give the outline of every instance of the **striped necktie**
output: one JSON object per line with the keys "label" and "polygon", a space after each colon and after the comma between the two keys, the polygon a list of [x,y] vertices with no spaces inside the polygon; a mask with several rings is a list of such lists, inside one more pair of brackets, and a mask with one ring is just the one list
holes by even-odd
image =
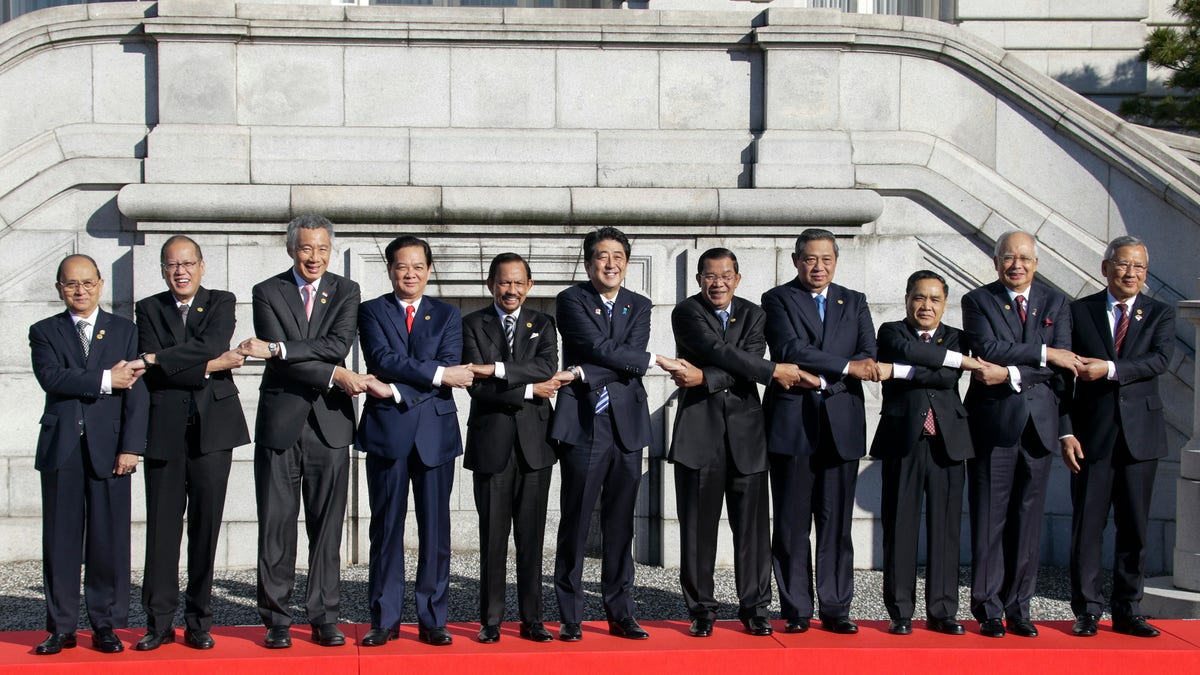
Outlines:
{"label": "striped necktie", "polygon": [[[608,409],[610,401],[607,386],[603,386],[601,390],[593,412],[598,415],[604,412]],[[611,332],[611,324],[614,306],[614,302],[606,300],[605,303],[607,316]]]}

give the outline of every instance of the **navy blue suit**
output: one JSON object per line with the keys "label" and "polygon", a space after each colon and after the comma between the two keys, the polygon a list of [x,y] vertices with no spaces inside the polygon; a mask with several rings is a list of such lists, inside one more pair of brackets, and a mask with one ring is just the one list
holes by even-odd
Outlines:
{"label": "navy blue suit", "polygon": [[972,550],[972,614],[978,619],[1029,619],[1029,602],[1035,592],[1045,497],[1053,449],[1059,446],[1059,392],[1063,382],[1051,367],[1041,365],[1043,346],[1070,349],[1071,318],[1067,296],[1035,280],[1026,293],[1027,320],[1022,325],[1016,303],[1011,300],[1006,288],[998,280],[966,294],[962,301],[964,332],[972,354],[996,365],[1017,367],[1021,378],[1019,393],[1006,381],[991,386],[973,378],[965,398],[975,455],[968,463]]}
{"label": "navy blue suit", "polygon": [[848,618],[853,589],[852,514],[859,459],[866,453],[864,396],[862,382],[843,373],[850,361],[876,357],[875,332],[865,295],[835,284],[828,285],[825,318],[823,323],[811,293],[796,279],[764,293],[762,305],[767,315],[766,334],[772,362],[791,363],[825,378],[827,390],[769,387],[764,402],[774,512],[772,552],[783,617],[789,620],[813,617],[813,576],[809,534],[815,517],[817,562],[816,579],[821,619]]}
{"label": "navy blue suit", "polygon": [[[589,281],[566,288],[556,297],[556,318],[562,340],[564,366],[581,366],[586,381],[576,380],[559,391],[550,437],[562,443],[561,462],[562,487],[555,581],[562,622],[581,623],[584,603],[581,581],[588,530],[594,505],[603,491],[601,518],[603,542],[602,594],[607,619],[615,621],[635,615],[631,593],[634,575],[632,549],[634,509],[641,477],[642,449],[652,441],[646,393],[640,380],[649,367],[650,299],[621,287],[615,299],[612,319],[608,320],[602,296]],[[598,415],[594,412],[602,387],[607,386],[610,402],[608,410]]]}
{"label": "navy blue suit", "polygon": [[118,453],[144,454],[150,397],[140,378],[130,389],[101,394],[103,371],[122,361],[137,358],[137,330],[132,322],[98,309],[86,361],[70,314],[65,311],[31,325],[29,333],[33,372],[46,395],[34,465],[41,473],[43,528],[43,563],[48,633],[74,633],[78,624],[80,565],[86,564],[85,600],[91,628],[124,628],[127,624],[130,575],[130,475],[113,475]]}
{"label": "navy blue suit", "polygon": [[369,597],[372,628],[397,629],[401,619],[404,593],[404,527],[408,498],[408,483],[412,481],[419,536],[419,547],[415,594],[418,621],[423,628],[445,627],[447,621],[449,585],[450,529],[449,501],[454,477],[454,459],[463,452],[452,388],[432,384],[438,368],[460,365],[462,350],[461,316],[458,308],[428,296],[421,298],[409,335],[404,312],[396,296],[390,293],[361,304],[358,315],[360,342],[368,372],[398,390],[401,400],[368,397],[364,405],[357,436],[357,449],[367,452],[366,471],[371,511]]}

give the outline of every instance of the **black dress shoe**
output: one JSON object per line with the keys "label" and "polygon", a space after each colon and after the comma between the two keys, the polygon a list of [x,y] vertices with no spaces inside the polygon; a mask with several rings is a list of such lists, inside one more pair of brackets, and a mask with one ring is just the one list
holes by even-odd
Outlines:
{"label": "black dress shoe", "polygon": [[520,627],[519,634],[521,638],[530,640],[536,642],[549,642],[553,641],[553,636],[544,626],[540,621],[533,623],[522,623]]}
{"label": "black dress shoe", "polygon": [[580,623],[562,623],[560,626],[559,640],[567,642],[574,642],[581,641],[583,636]]}
{"label": "black dress shoe", "polygon": [[765,617],[759,616],[755,616],[745,620],[744,625],[748,633],[755,636],[769,636],[773,634],[773,630],[769,620]]}
{"label": "black dress shoe", "polygon": [[649,638],[649,633],[644,630],[633,617],[626,617],[615,621],[609,621],[609,630],[610,634],[618,637],[635,640],[643,640]]}
{"label": "black dress shoe", "polygon": [[124,651],[124,645],[110,628],[98,628],[93,631],[92,643],[94,647],[99,651],[103,653],[118,653]]}
{"label": "black dress shoe", "polygon": [[910,619],[892,619],[889,624],[888,632],[895,635],[910,635],[912,632],[912,623]]}
{"label": "black dress shoe", "polygon": [[360,645],[367,647],[384,646],[388,641],[398,639],[398,631],[381,628],[373,627],[360,639]]}
{"label": "black dress shoe", "polygon": [[934,632],[950,635],[961,635],[965,634],[965,629],[963,625],[954,619],[929,618],[927,621],[927,628]]}
{"label": "black dress shoe", "polygon": [[135,650],[140,651],[149,651],[154,650],[165,643],[173,643],[175,640],[175,630],[172,628],[161,632],[149,631],[135,644]]}
{"label": "black dress shoe", "polygon": [[478,634],[478,642],[487,644],[494,643],[500,641],[500,629],[498,625],[491,625],[489,626],[483,626]]}
{"label": "black dress shoe", "polygon": [[710,637],[712,633],[714,621],[710,619],[698,618],[692,620],[689,632],[692,637]]}
{"label": "black dress shoe", "polygon": [[76,637],[75,633],[63,634],[51,633],[45,640],[35,647],[35,653],[39,655],[51,655],[59,653],[63,649],[68,649],[76,647]]}
{"label": "black dress shoe", "polygon": [[1076,620],[1072,628],[1072,633],[1077,636],[1086,637],[1091,637],[1096,635],[1098,631],[1098,623],[1099,617],[1092,614],[1085,613],[1077,615]]}
{"label": "black dress shoe", "polygon": [[980,633],[984,636],[998,638],[1004,637],[1006,632],[1003,620],[996,618],[984,620],[980,622]]}
{"label": "black dress shoe", "polygon": [[1160,631],[1148,623],[1144,616],[1119,617],[1114,617],[1112,626],[1114,632],[1130,635],[1137,637],[1150,638],[1160,636]]}
{"label": "black dress shoe", "polygon": [[272,649],[279,649],[291,647],[292,643],[290,635],[290,627],[283,625],[276,625],[268,628],[264,643],[267,648]]}
{"label": "black dress shoe", "polygon": [[453,640],[451,635],[445,627],[439,627],[427,628],[421,627],[418,632],[418,636],[420,641],[433,646],[447,646],[452,644]]}
{"label": "black dress shoe", "polygon": [[844,616],[839,618],[825,618],[821,619],[822,628],[827,631],[837,634],[855,634],[859,631],[857,625]]}
{"label": "black dress shoe", "polygon": [[1010,618],[1007,622],[1007,631],[1022,637],[1038,637],[1038,630],[1034,624],[1027,618],[1020,618],[1014,619]]}
{"label": "black dress shoe", "polygon": [[184,633],[183,638],[184,644],[192,648],[200,650],[208,650],[214,648],[215,642],[211,635],[208,631],[187,629]]}
{"label": "black dress shoe", "polygon": [[786,622],[784,631],[787,633],[803,633],[808,631],[810,626],[810,619],[806,618],[800,618],[796,619],[788,619]]}
{"label": "black dress shoe", "polygon": [[312,638],[318,645],[327,647],[334,646],[341,646],[345,644],[345,636],[335,623],[312,624]]}

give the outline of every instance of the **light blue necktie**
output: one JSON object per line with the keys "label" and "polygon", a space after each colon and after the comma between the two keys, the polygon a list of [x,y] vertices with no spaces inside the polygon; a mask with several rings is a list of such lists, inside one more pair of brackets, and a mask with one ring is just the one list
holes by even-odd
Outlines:
{"label": "light blue necktie", "polygon": [[[609,406],[609,393],[605,385],[600,392],[599,397],[594,409],[594,413],[598,415],[606,411]],[[611,321],[613,313],[614,302],[606,300],[605,303],[607,316],[610,326],[611,333]]]}
{"label": "light blue necktie", "polygon": [[722,328],[723,332],[727,330],[728,326],[729,318],[729,311],[725,309],[721,309],[716,312],[722,322]]}
{"label": "light blue necktie", "polygon": [[825,313],[826,298],[822,295],[817,295],[813,297],[816,303],[819,316],[823,324],[825,319],[826,311]]}

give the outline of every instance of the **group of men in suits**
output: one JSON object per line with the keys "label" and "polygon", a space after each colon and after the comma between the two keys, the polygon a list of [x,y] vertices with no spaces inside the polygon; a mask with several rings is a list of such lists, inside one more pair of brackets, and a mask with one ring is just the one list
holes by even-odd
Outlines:
{"label": "group of men in suits", "polygon": [[[681,533],[681,586],[696,638],[711,636],[716,615],[713,575],[723,498],[733,532],[739,619],[751,635],[768,635],[773,566],[786,632],[806,632],[815,613],[828,631],[854,634],[852,517],[859,460],[867,451],[863,381],[883,382],[882,416],[870,453],[883,462],[884,592],[892,634],[911,634],[921,505],[927,518],[927,626],[958,635],[957,575],[962,492],[969,483],[972,563],[971,608],[985,636],[1038,634],[1029,617],[1050,459],[1056,442],[1073,475],[1072,600],[1078,636],[1095,635],[1101,610],[1100,542],[1110,505],[1117,525],[1113,630],[1147,637],[1158,633],[1139,613],[1148,512],[1157,459],[1167,454],[1157,379],[1170,360],[1174,332],[1172,308],[1142,295],[1148,264],[1147,247],[1133,236],[1113,240],[1101,265],[1108,289],[1074,302],[1036,279],[1037,243],[1023,231],[1002,234],[994,251],[998,280],[963,296],[964,331],[941,323],[950,292],[944,278],[926,269],[908,277],[905,318],[874,329],[865,295],[834,283],[839,250],[831,231],[802,231],[792,255],[796,278],[763,294],[762,306],[735,295],[741,276],[734,252],[711,248],[698,258],[695,293],[671,312],[678,358],[648,352],[651,301],[623,287],[631,249],[625,234],[610,226],[588,233],[581,247],[587,279],[558,293],[554,318],[523,305],[534,282],[529,263],[513,252],[494,257],[485,280],[493,303],[463,318],[455,306],[426,294],[434,257],[426,241],[401,235],[383,252],[392,291],[361,304],[358,284],[329,271],[334,226],[320,216],[300,216],[287,225],[287,250],[293,266],[253,288],[254,336],[230,348],[235,326],[233,294],[203,287],[204,261],[199,243],[181,235],[163,244],[159,262],[167,290],[136,303],[137,325],[98,309],[104,283],[95,260],[72,254],[59,265],[56,285],[67,310],[30,327],[34,373],[47,395],[35,465],[42,475],[48,637],[35,651],[48,655],[75,646],[80,562],[87,562],[86,605],[99,651],[124,649],[112,630],[127,625],[130,477],[144,454],[148,517],[144,601],[148,624],[139,651],[174,642],[180,544],[186,515],[188,549],[184,644],[211,649],[211,585],[232,449],[250,440],[231,372],[251,357],[265,360],[255,434],[254,467],[258,514],[258,604],[269,648],[289,648],[300,506],[309,540],[309,581],[304,603],[314,642],[327,647],[346,643],[338,622],[340,552],[352,441],[365,453],[370,510],[369,648],[397,638],[404,594],[404,526],[411,481],[419,538],[415,594],[420,641],[447,646],[451,497],[455,458],[463,453],[452,389],[466,388],[471,398],[465,457],[480,518],[480,642],[500,640],[509,534],[515,538],[521,638],[553,641],[543,623],[542,558],[552,465],[559,459],[562,485],[554,574],[563,642],[583,639],[583,564],[593,509],[601,503],[603,607],[613,636],[645,640],[632,597],[634,509],[651,428],[643,376],[657,365],[682,390],[668,458],[674,464]],[[357,335],[368,373],[356,373],[343,365]],[[964,406],[957,387],[962,371],[974,373]],[[356,431],[351,397],[367,395]],[[810,538],[816,524],[816,599]]]}

